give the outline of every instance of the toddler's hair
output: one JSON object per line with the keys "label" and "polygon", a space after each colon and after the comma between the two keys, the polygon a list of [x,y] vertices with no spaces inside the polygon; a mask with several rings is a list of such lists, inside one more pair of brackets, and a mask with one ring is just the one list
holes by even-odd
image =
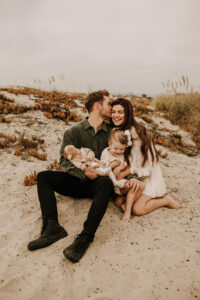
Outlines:
{"label": "toddler's hair", "polygon": [[119,141],[119,142],[124,145],[128,145],[128,138],[124,131],[120,130],[122,129],[117,128],[113,128],[111,131],[109,139],[109,140],[111,143],[114,138],[115,141]]}

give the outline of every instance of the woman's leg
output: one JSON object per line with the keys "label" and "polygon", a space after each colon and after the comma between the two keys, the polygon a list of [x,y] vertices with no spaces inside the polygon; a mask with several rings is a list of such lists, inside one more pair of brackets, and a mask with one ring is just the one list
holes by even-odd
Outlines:
{"label": "woman's leg", "polygon": [[133,205],[132,211],[134,215],[141,216],[149,213],[161,207],[165,207],[165,206],[173,209],[177,209],[181,208],[181,205],[172,198],[171,196],[167,195],[164,196],[159,198],[151,198],[151,197],[144,194],[142,194],[135,202]]}

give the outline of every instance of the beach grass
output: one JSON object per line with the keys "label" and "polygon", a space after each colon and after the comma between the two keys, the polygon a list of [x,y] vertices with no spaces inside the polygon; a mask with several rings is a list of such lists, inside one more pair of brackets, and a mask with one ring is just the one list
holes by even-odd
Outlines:
{"label": "beach grass", "polygon": [[198,149],[200,149],[200,93],[194,92],[192,88],[189,87],[189,82],[188,77],[181,76],[181,82],[174,82],[169,81],[165,86],[169,90],[167,90],[166,94],[159,96],[154,99],[154,104],[157,110],[164,112],[166,117],[174,124],[178,125],[185,130],[191,132],[193,140],[197,145]]}

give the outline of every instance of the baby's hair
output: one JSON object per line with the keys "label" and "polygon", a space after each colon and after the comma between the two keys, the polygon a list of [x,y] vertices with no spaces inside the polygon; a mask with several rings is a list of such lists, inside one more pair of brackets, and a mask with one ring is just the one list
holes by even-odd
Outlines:
{"label": "baby's hair", "polygon": [[124,131],[120,130],[122,129],[117,128],[113,128],[111,131],[109,139],[109,141],[112,141],[113,139],[120,142],[120,143],[124,145],[128,145],[128,138]]}
{"label": "baby's hair", "polygon": [[67,145],[64,149],[65,154],[66,154],[68,159],[71,159],[73,152],[74,154],[75,147],[72,145]]}

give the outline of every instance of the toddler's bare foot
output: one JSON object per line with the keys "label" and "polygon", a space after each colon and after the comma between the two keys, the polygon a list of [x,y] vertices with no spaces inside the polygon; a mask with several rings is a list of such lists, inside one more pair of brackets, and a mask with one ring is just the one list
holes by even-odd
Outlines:
{"label": "toddler's bare foot", "polygon": [[168,201],[168,205],[166,205],[170,208],[174,209],[178,209],[182,208],[182,206],[170,196],[168,194],[166,197],[165,195],[165,199]]}

